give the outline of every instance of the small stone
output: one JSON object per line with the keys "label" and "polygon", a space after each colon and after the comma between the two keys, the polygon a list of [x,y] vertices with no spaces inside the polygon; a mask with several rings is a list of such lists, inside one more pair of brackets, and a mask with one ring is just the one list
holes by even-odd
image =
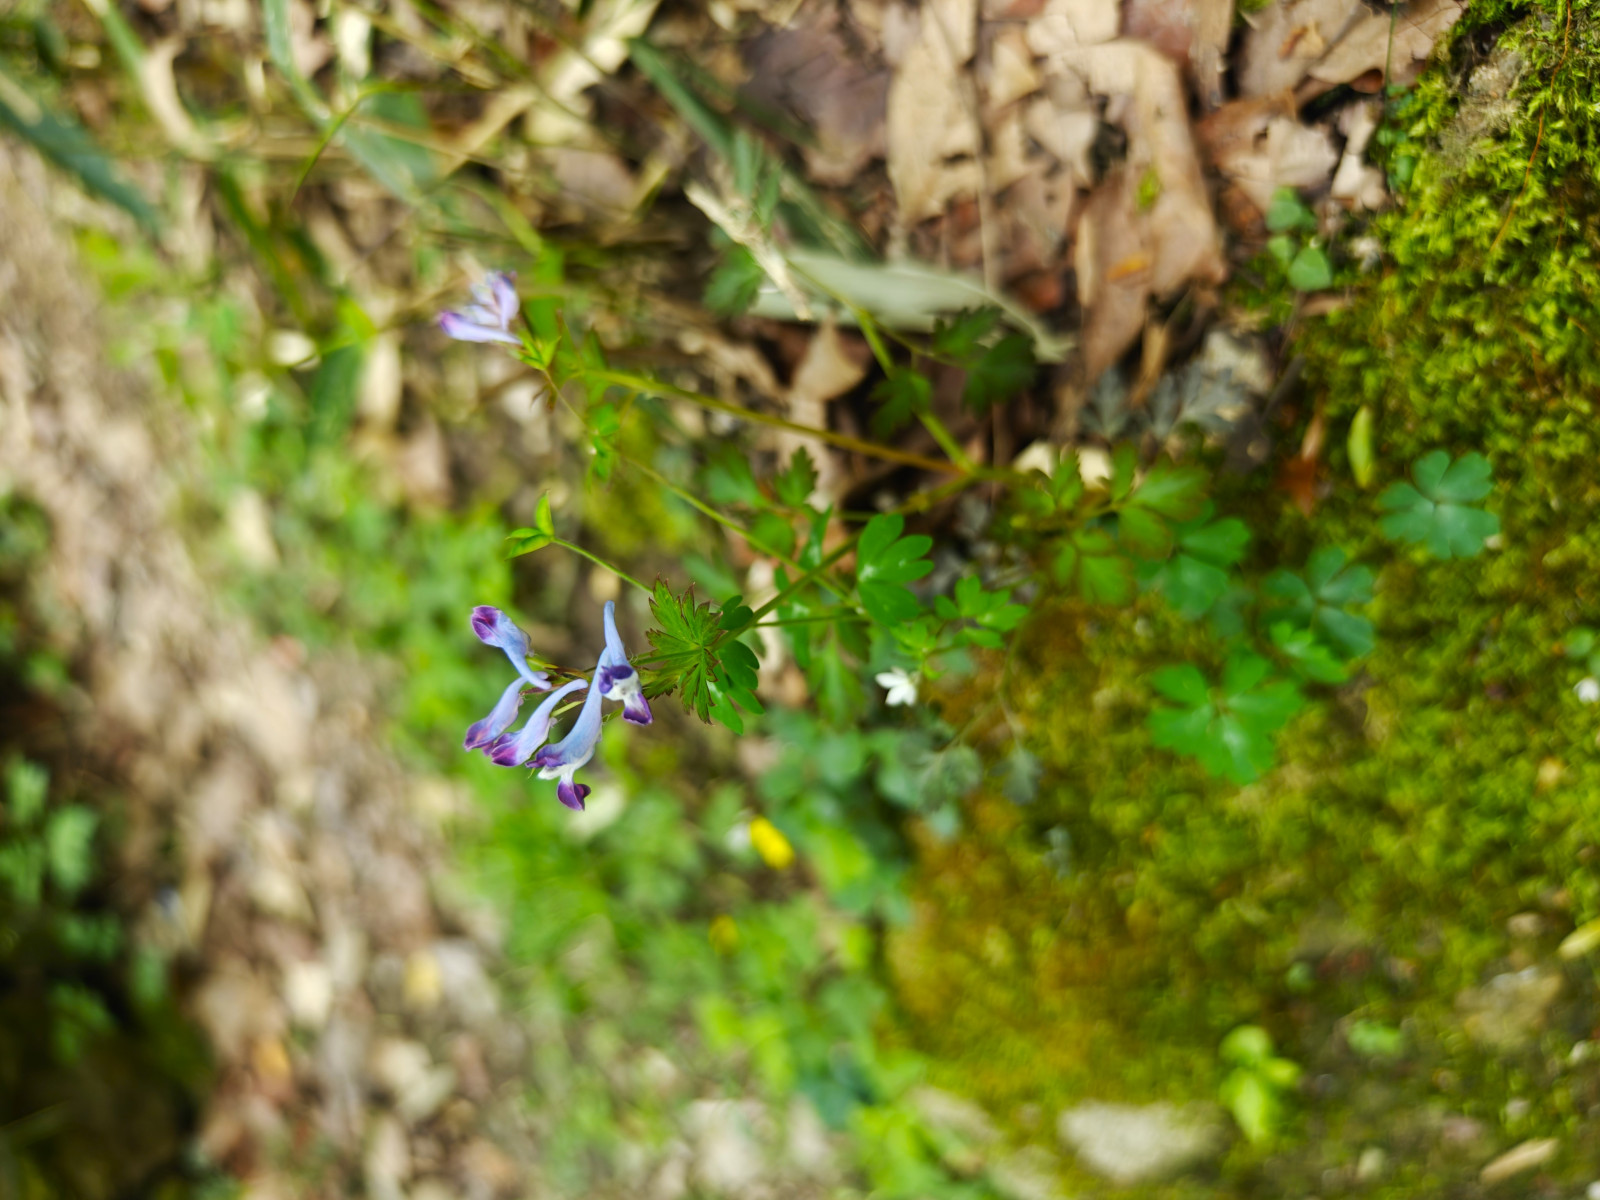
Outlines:
{"label": "small stone", "polygon": [[515,1191],[520,1182],[520,1172],[516,1164],[502,1151],[487,1139],[480,1137],[470,1142],[461,1153],[461,1165],[467,1180],[469,1193],[481,1192],[490,1195]]}
{"label": "small stone", "polygon": [[1544,1164],[1557,1154],[1560,1144],[1559,1139],[1544,1138],[1525,1141],[1485,1165],[1480,1173],[1480,1181],[1487,1185],[1500,1182]]}
{"label": "small stone", "polygon": [[764,1113],[756,1103],[730,1100],[702,1100],[690,1104],[686,1116],[686,1125],[695,1138],[694,1178],[706,1191],[731,1196],[744,1196],[760,1178],[764,1164],[762,1152],[753,1134],[754,1126],[763,1122]]}
{"label": "small stone", "polygon": [[363,1165],[367,1195],[374,1200],[404,1200],[403,1186],[411,1170],[410,1152],[404,1128],[393,1115],[383,1114],[375,1119],[369,1131]]}
{"label": "small stone", "polygon": [[1221,1155],[1227,1145],[1227,1132],[1219,1110],[1210,1105],[1193,1105],[1181,1108],[1166,1102],[1143,1106],[1090,1102],[1061,1113],[1058,1123],[1059,1134],[1088,1170],[1123,1185],[1169,1179]]}
{"label": "small stone", "polygon": [[787,1124],[786,1149],[788,1160],[805,1174],[814,1177],[830,1175],[835,1169],[835,1153],[825,1125],[812,1104],[802,1097],[796,1097],[790,1104]]}
{"label": "small stone", "polygon": [[399,1038],[383,1038],[374,1044],[368,1057],[368,1072],[376,1084],[396,1099],[422,1083],[432,1066],[430,1053],[420,1042]]}
{"label": "small stone", "polygon": [[1378,1146],[1368,1146],[1362,1150],[1356,1165],[1356,1178],[1358,1182],[1369,1183],[1381,1178],[1387,1169],[1388,1159],[1386,1152]]}
{"label": "small stone", "polygon": [[1532,912],[1523,912],[1511,916],[1507,922],[1507,929],[1510,936],[1517,939],[1530,940],[1537,937],[1543,932],[1545,925],[1544,919],[1540,914]]}
{"label": "small stone", "polygon": [[292,1021],[301,1027],[316,1030],[320,1029],[326,1024],[331,1008],[333,993],[332,975],[327,966],[316,960],[293,962],[285,971],[284,984],[284,996]]}
{"label": "small stone", "polygon": [[1039,1146],[1027,1146],[992,1163],[988,1170],[989,1180],[996,1190],[1008,1200],[1063,1200],[1064,1194],[1060,1179],[1061,1163],[1050,1152]]}
{"label": "small stone", "polygon": [[949,1092],[923,1085],[911,1092],[908,1097],[923,1119],[935,1128],[980,1146],[987,1146],[997,1141],[1001,1135],[986,1111],[979,1105]]}
{"label": "small stone", "polygon": [[1496,1049],[1513,1050],[1526,1045],[1544,1028],[1548,1010],[1563,989],[1562,976],[1531,965],[1522,971],[1496,976],[1481,988],[1466,989],[1456,997],[1456,1006],[1463,1014],[1463,1028],[1473,1040]]}
{"label": "small stone", "polygon": [[1481,1141],[1485,1136],[1487,1131],[1483,1123],[1473,1118],[1462,1115],[1451,1115],[1443,1121],[1440,1132],[1441,1140],[1448,1145],[1460,1147],[1471,1146]]}
{"label": "small stone", "polygon": [[418,1013],[430,1012],[438,1005],[442,992],[441,972],[437,960],[429,950],[423,949],[412,953],[406,960],[403,987],[403,1002],[408,1010]]}

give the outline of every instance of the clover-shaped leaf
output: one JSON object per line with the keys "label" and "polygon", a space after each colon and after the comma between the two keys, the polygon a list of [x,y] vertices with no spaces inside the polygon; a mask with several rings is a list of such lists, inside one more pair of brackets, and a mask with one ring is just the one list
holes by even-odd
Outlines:
{"label": "clover-shaped leaf", "polygon": [[1371,601],[1374,575],[1370,568],[1357,564],[1348,566],[1346,554],[1337,547],[1322,547],[1310,556],[1303,576],[1286,570],[1275,571],[1262,582],[1262,593],[1267,600],[1266,620],[1269,624],[1284,621],[1315,633],[1332,648],[1348,659],[1363,657],[1373,649],[1373,625],[1367,618],[1349,610]]}
{"label": "clover-shaped leaf", "polygon": [[1297,676],[1321,683],[1336,684],[1345,681],[1346,671],[1331,649],[1310,629],[1298,628],[1287,622],[1277,622],[1270,626],[1270,637],[1274,646],[1288,662],[1290,668]]}
{"label": "clover-shaped leaf", "polygon": [[1211,775],[1225,775],[1240,784],[1250,783],[1273,764],[1272,735],[1296,714],[1304,702],[1295,683],[1285,680],[1270,680],[1271,663],[1250,652],[1238,652],[1227,661],[1219,687],[1212,689],[1199,669],[1190,664],[1158,670],[1150,680],[1155,689],[1179,707],[1159,706],[1151,712],[1148,722],[1155,744],[1196,758]]}
{"label": "clover-shaped leaf", "polygon": [[1211,521],[1212,505],[1207,501],[1194,519],[1174,526],[1175,551],[1167,561],[1144,577],[1147,585],[1163,592],[1177,611],[1187,620],[1195,620],[1206,614],[1228,589],[1229,580],[1227,570],[1241,559],[1250,537],[1247,527],[1235,518]]}
{"label": "clover-shaped leaf", "polygon": [[1500,531],[1499,519],[1493,514],[1471,505],[1491,490],[1491,467],[1486,457],[1471,452],[1452,463],[1446,452],[1436,449],[1415,461],[1412,472],[1415,485],[1398,481],[1378,496],[1378,506],[1388,514],[1380,520],[1380,529],[1389,539],[1424,545],[1430,554],[1442,559],[1473,557],[1483,549],[1484,540]]}

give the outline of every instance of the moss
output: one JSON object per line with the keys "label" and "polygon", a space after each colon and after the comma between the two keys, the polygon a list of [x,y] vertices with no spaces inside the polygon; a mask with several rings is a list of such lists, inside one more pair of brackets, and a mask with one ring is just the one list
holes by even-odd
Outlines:
{"label": "moss", "polygon": [[[1427,562],[1378,539],[1372,494],[1357,488],[1339,449],[1325,468],[1332,491],[1309,521],[1261,481],[1245,484],[1236,502],[1253,515],[1259,567],[1299,562],[1313,545],[1336,543],[1381,570],[1373,608],[1379,643],[1357,679],[1302,715],[1280,739],[1280,767],[1258,784],[1239,790],[1151,747],[1144,726],[1153,666],[1217,651],[1155,607],[1114,616],[1071,609],[1037,622],[1016,662],[1028,664],[1010,690],[1016,717],[1047,770],[1039,799],[1021,808],[983,797],[957,843],[923,845],[917,883],[919,922],[892,941],[890,959],[909,1036],[938,1056],[937,1078],[1009,1115],[1028,1102],[1058,1106],[1082,1097],[1146,1099],[1215,1094],[1215,1044],[1236,1023],[1258,1021],[1321,1082],[1301,1096],[1297,1143],[1270,1157],[1239,1150],[1227,1162],[1228,1186],[1247,1194],[1298,1194],[1375,1143],[1399,1158],[1379,1195],[1449,1195],[1474,1176],[1491,1144],[1578,1132],[1596,1080],[1558,1065],[1595,1019],[1591,979],[1574,972],[1562,1023],[1528,1052],[1488,1052],[1463,1034],[1455,997],[1490,974],[1549,958],[1561,933],[1600,912],[1597,716],[1570,692],[1580,672],[1557,653],[1564,631],[1600,616],[1600,429],[1593,414],[1600,383],[1600,134],[1590,92],[1600,72],[1600,21],[1582,0],[1571,6],[1474,5],[1454,39],[1451,59],[1400,105],[1401,132],[1389,165],[1415,164],[1399,207],[1374,222],[1386,265],[1352,287],[1348,306],[1297,335],[1309,386],[1339,445],[1358,407],[1375,409],[1380,482],[1402,477],[1415,457],[1436,446],[1482,450],[1494,462],[1503,546],[1469,562]],[[1354,1056],[1340,1031],[1358,1015],[1403,1027],[1409,1050],[1388,1067]],[[1485,1119],[1491,1141],[1475,1154],[1450,1153],[1437,1132],[1446,1111]],[[1530,909],[1545,917],[1544,938],[1513,943],[1506,919]],[[1532,1107],[1512,1122],[1503,1106],[1520,1094]],[[1492,73],[1515,88],[1494,95]]]}

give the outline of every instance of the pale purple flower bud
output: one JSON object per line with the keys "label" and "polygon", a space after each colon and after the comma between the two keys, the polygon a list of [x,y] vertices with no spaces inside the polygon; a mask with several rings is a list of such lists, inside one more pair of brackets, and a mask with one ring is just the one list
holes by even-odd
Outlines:
{"label": "pale purple flower bud", "polygon": [[629,663],[616,626],[614,614],[615,602],[607,601],[604,607],[603,619],[606,645],[598,661],[596,675],[596,686],[604,698],[624,705],[624,718],[634,724],[646,725],[652,722],[651,709],[643,693],[640,675]]}
{"label": "pale purple flower bud", "polygon": [[519,677],[506,689],[499,701],[489,715],[469,727],[462,747],[467,751],[487,747],[499,737],[514,721],[520,708],[524,683]]}
{"label": "pale purple flower bud", "polygon": [[520,302],[515,289],[513,273],[495,271],[488,273],[483,282],[472,286],[471,293],[472,303],[459,312],[443,312],[438,319],[441,329],[452,339],[479,343],[494,342],[518,346],[522,340],[510,331],[511,323],[520,315]]}
{"label": "pale purple flower bud", "polygon": [[505,613],[491,606],[481,605],[473,610],[471,621],[474,632],[484,643],[500,648],[525,681],[536,690],[547,691],[552,687],[546,672],[534,672],[526,661],[530,649],[528,636]]}
{"label": "pale purple flower bud", "polygon": [[594,686],[589,691],[577,718],[565,737],[559,742],[542,747],[533,758],[532,765],[537,768],[541,779],[560,779],[556,795],[563,805],[576,810],[583,810],[584,799],[590,792],[589,787],[574,782],[574,773],[593,757],[602,729],[601,706],[602,694],[599,686]]}
{"label": "pale purple flower bud", "polygon": [[522,765],[545,743],[557,707],[561,700],[571,693],[589,687],[588,681],[578,678],[551,692],[538,707],[521,730],[514,735],[505,732],[484,750],[495,764],[511,767]]}

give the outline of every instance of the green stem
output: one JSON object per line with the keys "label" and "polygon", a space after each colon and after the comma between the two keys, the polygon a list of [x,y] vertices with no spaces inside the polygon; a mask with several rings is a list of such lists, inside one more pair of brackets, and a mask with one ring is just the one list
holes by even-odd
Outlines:
{"label": "green stem", "polygon": [[576,553],[638,588],[648,595],[653,595],[652,589],[611,563],[583,548],[558,537],[551,537],[550,544],[557,545]]}
{"label": "green stem", "polygon": [[942,474],[962,474],[964,469],[952,462],[943,462],[921,455],[877,444],[832,431],[794,422],[631,373],[598,370],[584,372],[587,379],[666,398],[681,400],[746,421],[811,437],[845,450]]}
{"label": "green stem", "polygon": [[[956,441],[946,425],[934,414],[928,411],[917,411],[918,419],[953,464],[968,475],[974,471],[974,464]],[[884,343],[872,318],[865,310],[853,307],[852,312],[880,367],[886,375],[892,372],[895,366],[892,356]]]}
{"label": "green stem", "polygon": [[840,608],[828,612],[801,617],[785,618],[762,622],[745,627],[747,629],[778,628],[788,626],[839,621],[849,621],[864,622],[869,619],[857,611]]}
{"label": "green stem", "polygon": [[818,564],[784,588],[754,612],[745,626],[734,633],[741,633],[777,607],[788,596],[815,581],[830,566],[855,548],[857,538],[852,538],[822,559]]}

